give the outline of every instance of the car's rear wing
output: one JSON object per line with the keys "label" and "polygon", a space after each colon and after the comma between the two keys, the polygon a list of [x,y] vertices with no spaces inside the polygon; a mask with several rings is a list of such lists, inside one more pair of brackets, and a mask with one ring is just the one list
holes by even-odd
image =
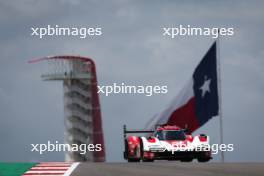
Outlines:
{"label": "car's rear wing", "polygon": [[132,129],[128,130],[127,131],[126,125],[123,125],[123,135],[125,140],[126,138],[126,134],[131,133],[154,133],[154,130],[130,130]]}

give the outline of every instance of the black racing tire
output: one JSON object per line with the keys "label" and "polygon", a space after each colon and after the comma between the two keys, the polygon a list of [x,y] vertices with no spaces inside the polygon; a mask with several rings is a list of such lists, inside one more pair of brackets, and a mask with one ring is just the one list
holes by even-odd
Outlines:
{"label": "black racing tire", "polygon": [[154,160],[152,159],[143,159],[142,162],[154,162]]}
{"label": "black racing tire", "polygon": [[140,159],[128,158],[127,161],[130,162],[140,162]]}
{"label": "black racing tire", "polygon": [[202,154],[201,152],[197,158],[198,162],[208,162],[211,158],[212,157],[208,157],[206,154],[206,152],[202,152]]}
{"label": "black racing tire", "polygon": [[193,158],[184,158],[179,161],[183,162],[192,162],[193,160]]}
{"label": "black racing tire", "polygon": [[197,158],[198,162],[208,162],[210,159],[211,158]]}
{"label": "black racing tire", "polygon": [[140,162],[140,159],[134,158],[129,158],[128,153],[128,142],[129,141],[125,140],[125,147],[124,158],[127,159],[128,162]]}
{"label": "black racing tire", "polygon": [[143,147],[144,149],[143,144],[141,137],[140,138],[140,157],[143,162],[144,158],[144,154]]}

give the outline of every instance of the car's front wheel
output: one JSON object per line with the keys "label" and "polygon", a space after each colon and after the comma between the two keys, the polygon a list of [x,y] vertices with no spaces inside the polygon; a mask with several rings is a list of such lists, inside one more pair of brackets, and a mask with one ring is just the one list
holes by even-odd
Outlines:
{"label": "car's front wheel", "polygon": [[197,158],[198,162],[208,162],[210,159],[211,158]]}
{"label": "car's front wheel", "polygon": [[154,162],[154,160],[152,159],[142,159],[142,162]]}
{"label": "car's front wheel", "polygon": [[193,160],[193,158],[184,158],[179,161],[183,162],[192,162]]}
{"label": "car's front wheel", "polygon": [[200,153],[200,154],[197,159],[199,163],[200,162],[208,162],[211,158],[211,153],[209,152],[204,152]]}

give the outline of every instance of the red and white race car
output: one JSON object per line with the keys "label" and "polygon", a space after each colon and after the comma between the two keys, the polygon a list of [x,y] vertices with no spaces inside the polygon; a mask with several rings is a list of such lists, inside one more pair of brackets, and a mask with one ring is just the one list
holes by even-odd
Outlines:
{"label": "red and white race car", "polygon": [[[157,126],[155,130],[127,130],[124,124],[124,146],[125,144],[124,158],[130,162],[138,162],[141,160],[144,162],[150,162],[156,160],[179,160],[185,162],[190,162],[194,159],[196,159],[200,162],[206,162],[212,159],[211,154],[209,143],[209,137],[203,134],[197,136],[193,136],[187,133],[187,130],[176,126],[167,125],[163,125]],[[150,137],[140,136],[127,136],[127,133],[151,133]]]}

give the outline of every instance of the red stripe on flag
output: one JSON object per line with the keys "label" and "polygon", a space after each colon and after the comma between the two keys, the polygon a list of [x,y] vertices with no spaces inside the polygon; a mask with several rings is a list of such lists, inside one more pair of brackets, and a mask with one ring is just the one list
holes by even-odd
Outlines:
{"label": "red stripe on flag", "polygon": [[168,124],[171,125],[176,125],[182,128],[185,128],[185,125],[188,124],[188,126],[189,132],[193,132],[195,130],[199,127],[199,124],[195,115],[195,98],[193,97],[184,105],[173,112],[170,116],[168,120]]}

